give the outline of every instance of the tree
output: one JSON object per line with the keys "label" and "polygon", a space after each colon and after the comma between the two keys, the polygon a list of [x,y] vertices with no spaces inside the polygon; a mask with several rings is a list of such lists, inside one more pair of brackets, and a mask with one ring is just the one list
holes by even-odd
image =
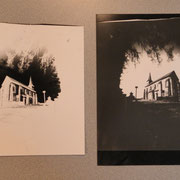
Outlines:
{"label": "tree", "polygon": [[29,68],[28,68],[26,73],[30,76],[31,76],[36,90],[38,95],[38,100],[41,102],[43,102],[43,95],[42,91],[46,91],[46,98],[50,96],[52,100],[53,100],[58,97],[58,93],[62,92],[61,91],[60,86],[60,82],[57,74],[56,69],[54,65],[54,61],[55,61],[54,57],[49,56],[51,57],[46,58],[46,60],[44,63],[42,57],[37,54],[33,57],[32,63],[31,61],[30,65]]}

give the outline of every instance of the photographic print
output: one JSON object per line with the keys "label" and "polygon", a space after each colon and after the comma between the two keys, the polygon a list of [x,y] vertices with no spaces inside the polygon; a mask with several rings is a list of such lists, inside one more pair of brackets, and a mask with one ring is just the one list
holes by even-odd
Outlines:
{"label": "photographic print", "polygon": [[28,25],[0,23],[0,37],[1,41],[0,54],[0,148],[0,156],[23,155],[53,155],[84,154],[85,145],[84,142],[84,56],[84,36],[83,27],[79,26],[38,25]]}
{"label": "photographic print", "polygon": [[97,15],[97,90],[98,138],[98,165],[159,165],[180,164],[180,144],[179,140],[180,134],[180,34],[180,14],[158,14],[106,15]]}

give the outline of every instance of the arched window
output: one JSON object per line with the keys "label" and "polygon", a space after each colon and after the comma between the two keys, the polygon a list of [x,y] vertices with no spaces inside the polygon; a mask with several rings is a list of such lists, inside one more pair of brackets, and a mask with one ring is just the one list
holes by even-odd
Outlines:
{"label": "arched window", "polygon": [[20,91],[20,101],[23,101],[23,97],[25,93],[25,89],[23,88],[21,88]]}
{"label": "arched window", "polygon": [[148,87],[146,90],[146,99],[148,99]]}
{"label": "arched window", "polygon": [[17,92],[16,91],[15,86],[13,86],[13,93]]}
{"label": "arched window", "polygon": [[168,78],[165,82],[165,87],[168,88],[169,84],[169,82]]}

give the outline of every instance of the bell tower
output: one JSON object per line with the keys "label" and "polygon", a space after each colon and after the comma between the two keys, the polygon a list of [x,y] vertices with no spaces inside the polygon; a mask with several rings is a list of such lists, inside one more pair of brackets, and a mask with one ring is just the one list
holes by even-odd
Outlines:
{"label": "bell tower", "polygon": [[149,73],[149,76],[147,81],[146,81],[149,85],[152,81],[153,82],[151,77],[151,73]]}
{"label": "bell tower", "polygon": [[34,89],[34,85],[33,85],[31,76],[30,76],[28,88],[29,87],[32,89]]}

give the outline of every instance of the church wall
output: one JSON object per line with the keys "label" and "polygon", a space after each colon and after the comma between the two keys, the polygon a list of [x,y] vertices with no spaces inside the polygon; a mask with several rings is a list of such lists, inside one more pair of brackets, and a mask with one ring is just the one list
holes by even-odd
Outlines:
{"label": "church wall", "polygon": [[[4,81],[0,90],[0,107],[6,107],[20,105],[25,105],[30,104],[30,98],[32,99],[31,104],[37,104],[37,94],[34,92],[29,90],[24,87],[13,82],[12,81],[10,78],[6,77]],[[18,89],[17,87],[18,85]]]}
{"label": "church wall", "polygon": [[160,97],[170,97],[170,96],[172,97],[176,95],[177,95],[177,84],[174,84],[178,82],[173,81],[171,77],[166,77],[168,78],[165,78],[152,84],[151,85],[146,87],[145,90],[145,99],[148,100],[156,100]]}

